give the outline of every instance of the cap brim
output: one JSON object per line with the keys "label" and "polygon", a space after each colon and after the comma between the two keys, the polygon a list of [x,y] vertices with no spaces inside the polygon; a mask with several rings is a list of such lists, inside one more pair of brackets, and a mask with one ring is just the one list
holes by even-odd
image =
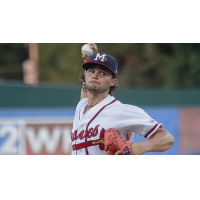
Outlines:
{"label": "cap brim", "polygon": [[106,65],[101,63],[90,61],[86,62],[82,64],[83,69],[87,70],[89,66],[94,65],[92,64],[98,65],[104,67],[106,67],[108,69],[115,75],[114,71],[109,67]]}

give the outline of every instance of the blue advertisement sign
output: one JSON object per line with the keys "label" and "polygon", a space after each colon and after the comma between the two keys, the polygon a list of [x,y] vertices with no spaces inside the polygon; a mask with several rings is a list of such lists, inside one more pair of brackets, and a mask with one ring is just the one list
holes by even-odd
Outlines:
{"label": "blue advertisement sign", "polygon": [[[56,119],[59,126],[60,120],[64,119],[64,121],[69,118],[71,123],[73,122],[73,118],[75,113],[75,109],[42,109],[26,110],[20,109],[22,110],[0,110],[0,118],[3,119],[0,123],[0,154],[23,154],[27,152],[24,148],[23,142],[26,137],[27,132],[26,128],[28,123],[33,123],[30,130],[34,129],[35,133],[39,134],[40,132],[37,127],[39,124],[31,121],[35,119],[41,121],[45,119],[49,124],[55,122]],[[164,127],[168,132],[172,134],[175,139],[175,143],[173,147],[167,151],[163,152],[150,152],[144,154],[146,155],[178,155],[179,153],[178,123],[179,117],[179,113],[177,108],[171,108],[163,107],[165,108],[151,107],[152,108],[143,107],[143,108],[147,114],[160,123],[162,123]],[[145,141],[148,139],[146,139],[134,133],[134,143]],[[43,122],[45,126],[47,126],[46,122]]]}

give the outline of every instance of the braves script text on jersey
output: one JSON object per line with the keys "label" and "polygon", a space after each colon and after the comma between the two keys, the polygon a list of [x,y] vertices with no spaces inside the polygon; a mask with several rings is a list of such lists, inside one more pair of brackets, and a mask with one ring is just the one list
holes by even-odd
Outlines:
{"label": "braves script text on jersey", "polygon": [[133,142],[133,134],[130,132],[136,133],[143,137],[148,138],[162,125],[157,122],[150,117],[145,111],[138,107],[130,105],[124,104],[117,100],[112,96],[108,95],[107,97],[84,114],[83,115],[86,105],[89,103],[87,98],[81,100],[77,106],[73,125],[72,134],[72,155],[106,155],[103,144],[104,132],[109,128],[113,128],[119,131],[122,138]]}

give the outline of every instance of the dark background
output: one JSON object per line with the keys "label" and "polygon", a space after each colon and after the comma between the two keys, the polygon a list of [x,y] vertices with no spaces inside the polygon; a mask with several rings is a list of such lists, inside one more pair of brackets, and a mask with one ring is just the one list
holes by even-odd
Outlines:
{"label": "dark background", "polygon": [[[200,43],[97,43],[99,52],[105,52],[115,57],[119,66],[119,83],[122,88],[136,88],[143,89],[148,88],[171,89],[197,89],[200,85]],[[81,71],[83,71],[81,67],[83,61],[81,57],[81,48],[84,43],[40,43],[38,46],[39,64],[38,64],[40,75],[40,83],[52,83],[70,85],[77,85],[77,79]],[[22,62],[28,58],[28,51],[27,44],[22,43],[10,44],[4,44],[0,43],[0,80],[23,80],[22,66]]]}

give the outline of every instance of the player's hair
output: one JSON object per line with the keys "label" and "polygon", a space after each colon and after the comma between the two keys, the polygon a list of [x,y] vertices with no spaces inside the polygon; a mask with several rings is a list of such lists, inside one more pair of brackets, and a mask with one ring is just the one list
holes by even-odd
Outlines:
{"label": "player's hair", "polygon": [[[115,85],[110,87],[109,91],[109,95],[113,96],[117,91],[119,87],[118,81],[116,81]],[[82,87],[84,92],[87,92],[87,89],[85,85],[85,73],[81,73],[78,80],[82,83]],[[116,79],[116,77],[113,73],[112,75],[112,79]]]}

